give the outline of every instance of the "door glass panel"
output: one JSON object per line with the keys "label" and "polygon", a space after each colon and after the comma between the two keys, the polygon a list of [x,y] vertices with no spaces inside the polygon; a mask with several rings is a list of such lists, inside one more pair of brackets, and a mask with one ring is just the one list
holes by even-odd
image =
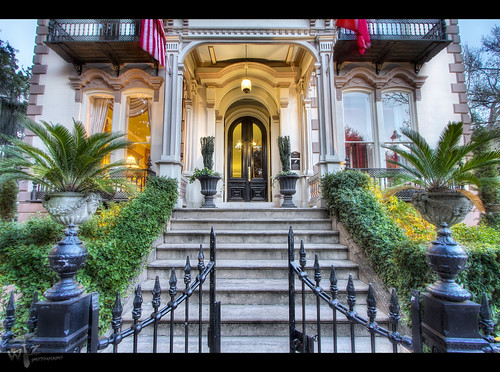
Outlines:
{"label": "door glass panel", "polygon": [[252,178],[263,178],[263,148],[262,133],[259,127],[253,122],[252,131],[252,149],[253,171]]}
{"label": "door glass panel", "polygon": [[231,166],[232,174],[231,176],[234,178],[242,178],[242,155],[243,151],[242,130],[242,123],[240,123],[233,129],[232,140],[232,162]]}

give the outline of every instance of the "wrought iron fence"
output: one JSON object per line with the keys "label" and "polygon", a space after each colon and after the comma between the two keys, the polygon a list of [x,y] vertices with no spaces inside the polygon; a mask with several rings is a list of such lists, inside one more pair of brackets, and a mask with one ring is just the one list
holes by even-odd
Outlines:
{"label": "wrought iron fence", "polygon": [[210,260],[205,266],[203,248],[201,244],[198,256],[197,275],[195,281],[191,283],[191,263],[187,255],[183,280],[186,287],[178,297],[177,278],[173,267],[171,271],[168,293],[170,301],[161,309],[161,289],[159,279],[156,275],[151,304],[154,310],[149,317],[141,321],[143,297],[140,284],[135,291],[132,313],[133,324],[125,330],[120,330],[123,322],[122,313],[123,309],[119,293],[112,310],[111,328],[114,332],[109,336],[101,340],[97,340],[97,325],[91,326],[87,352],[96,352],[112,345],[114,354],[118,351],[118,346],[125,338],[133,336],[132,352],[137,353],[139,334],[146,327],[152,325],[153,329],[152,352],[156,354],[158,346],[158,327],[162,318],[170,313],[169,326],[169,352],[174,353],[175,311],[183,302],[185,307],[183,323],[184,327],[184,352],[189,353],[189,344],[190,326],[194,324],[190,318],[190,299],[198,289],[198,318],[193,322],[198,324],[198,352],[203,352],[202,331],[203,323],[207,323],[203,317],[203,284],[210,274],[208,346],[211,352],[220,352],[220,327],[221,303],[216,301],[216,236],[213,226],[210,233]]}
{"label": "wrought iron fence", "polygon": [[[397,354],[399,345],[411,352],[418,353],[422,352],[423,339],[422,334],[423,324],[421,316],[420,292],[412,289],[411,306],[411,336],[401,334],[398,330],[400,323],[400,308],[395,289],[392,290],[389,308],[388,321],[390,329],[385,328],[376,320],[377,312],[377,304],[373,288],[370,283],[366,300],[367,306],[367,318],[363,317],[355,310],[356,298],[356,292],[351,273],[347,283],[347,305],[342,304],[337,297],[338,293],[337,278],[334,267],[331,267],[329,295],[320,285],[322,275],[318,258],[315,254],[314,269],[314,274],[311,278],[305,270],[306,262],[306,252],[303,241],[300,242],[299,257],[299,263],[295,263],[295,251],[293,230],[290,226],[288,237],[289,287],[289,318],[290,352],[297,352],[310,353],[315,352],[315,344],[317,344],[317,352],[322,353],[323,338],[322,327],[329,323],[333,324],[331,338],[333,344],[331,349],[334,353],[338,352],[338,314],[345,316],[349,324],[350,352],[356,352],[356,335],[355,328],[360,326],[366,330],[370,338],[370,349],[372,353],[376,352],[377,336],[389,341],[392,345],[392,351]],[[495,324],[492,320],[491,311],[485,294],[483,294],[482,302],[480,307],[478,325],[482,333],[479,342],[475,339],[462,339],[458,342],[470,343],[461,352],[479,351],[486,352],[500,352],[492,334]],[[306,311],[306,287],[312,290],[316,304],[316,316],[315,329],[307,330]],[[296,307],[295,298],[296,294],[295,283],[296,278],[301,282],[301,323],[302,331],[297,329]],[[332,312],[331,320],[322,318],[321,311],[321,304],[327,304]],[[468,327],[468,325],[462,324],[459,326]],[[314,334],[310,336],[307,332]]]}
{"label": "wrought iron fence", "polygon": [[[202,316],[203,298],[203,283],[209,278],[208,348],[211,353],[218,353],[221,349],[221,337],[220,326],[221,302],[216,300],[216,235],[213,226],[210,232],[210,261],[205,263],[202,244],[199,249],[196,280],[192,281],[191,267],[188,255],[184,269],[185,290],[179,291],[177,287],[177,279],[173,267],[170,276],[168,294],[171,300],[161,309],[161,290],[158,277],[156,278],[151,301],[153,313],[141,321],[143,297],[140,285],[136,288],[133,303],[132,316],[133,324],[122,331],[123,317],[123,306],[118,293],[113,307],[111,324],[112,334],[99,340],[98,334],[99,298],[97,293],[84,294],[75,298],[59,301],[38,301],[38,294],[35,293],[27,322],[28,331],[23,339],[15,339],[12,330],[16,319],[13,289],[10,294],[3,322],[3,330],[0,346],[0,352],[31,354],[37,352],[81,352],[87,343],[86,352],[93,353],[111,346],[116,354],[121,342],[132,335],[132,352],[138,352],[139,334],[150,325],[153,329],[153,338],[151,350],[155,354],[158,350],[158,328],[161,320],[169,314],[169,351],[174,352],[175,311],[182,303],[186,307],[182,323],[184,330],[184,351],[188,352],[190,329],[197,325],[198,331],[198,353],[203,351],[203,329],[207,324],[207,318]],[[198,293],[198,318],[192,319],[189,309],[190,298]],[[65,241],[59,243],[67,245],[72,243]]]}

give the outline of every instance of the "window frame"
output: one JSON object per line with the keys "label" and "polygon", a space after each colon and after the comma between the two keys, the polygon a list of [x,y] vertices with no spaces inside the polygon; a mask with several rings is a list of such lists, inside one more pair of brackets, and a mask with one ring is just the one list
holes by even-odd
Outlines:
{"label": "window frame", "polygon": [[[342,89],[342,100],[343,120],[342,125],[344,136],[344,142],[346,158],[348,157],[348,153],[347,148],[349,144],[358,144],[356,143],[371,145],[372,149],[367,149],[368,152],[372,151],[373,157],[373,166],[368,168],[387,168],[385,149],[380,145],[385,144],[394,144],[403,145],[409,143],[409,141],[393,141],[389,142],[384,140],[384,132],[386,124],[384,117],[384,108],[383,95],[393,92],[399,92],[408,95],[409,115],[410,124],[412,129],[417,130],[415,95],[415,91],[411,89],[407,89],[398,87],[394,87],[386,89],[380,90],[377,98],[377,93],[375,89],[357,88]],[[372,136],[372,141],[348,141],[345,136],[346,123],[345,112],[345,95],[352,93],[363,93],[370,96],[370,112]],[[349,159],[349,167],[352,168],[352,163],[352,159]],[[370,161],[368,158],[367,162],[369,166]],[[365,168],[353,168],[354,169],[367,169]]]}

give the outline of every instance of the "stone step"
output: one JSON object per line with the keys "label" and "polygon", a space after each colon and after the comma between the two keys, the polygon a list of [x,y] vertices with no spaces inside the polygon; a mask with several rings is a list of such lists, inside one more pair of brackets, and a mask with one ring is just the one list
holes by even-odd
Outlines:
{"label": "stone step", "polygon": [[[217,278],[216,289],[216,299],[223,304],[252,305],[263,303],[264,304],[288,304],[289,294],[288,279],[269,279],[264,281],[260,279],[223,279]],[[152,292],[155,281],[154,279],[147,279],[141,285],[141,291],[145,308],[151,308]],[[359,280],[352,280],[356,291],[356,304],[361,305],[366,303],[366,299],[368,288],[367,284]],[[338,280],[337,286],[338,290],[337,299],[342,303],[346,303],[346,294],[347,280]],[[160,285],[162,293],[161,298],[163,303],[169,302],[168,292],[169,286],[168,279],[160,279]],[[306,302],[310,303],[316,300],[310,288],[306,286]],[[319,285],[330,295],[330,285],[329,280],[323,280]],[[207,300],[209,291],[209,285],[206,281],[203,287],[202,298]],[[182,278],[178,276],[178,293],[181,293],[185,287]],[[199,295],[198,291],[190,297],[190,303],[198,304]],[[301,288],[301,284],[297,279],[295,282],[296,296],[300,296]],[[299,303],[301,298],[296,298]]]}
{"label": "stone step", "polygon": [[282,219],[291,219],[295,218],[308,219],[322,219],[329,218],[329,214],[325,209],[315,208],[254,208],[243,207],[239,208],[215,208],[211,209],[207,208],[185,209],[173,209],[171,220],[190,219],[253,219],[258,218],[267,219],[271,218]]}
{"label": "stone step", "polygon": [[[251,259],[283,260],[287,260],[288,254],[288,247],[287,243],[282,244],[254,243],[221,243],[217,242],[217,247],[216,255],[217,259],[232,259],[236,258],[244,260]],[[177,259],[189,256],[192,267],[199,254],[200,244],[194,243],[161,243],[156,248],[156,258],[164,260],[169,259]],[[338,243],[317,243],[315,244],[307,244],[306,249],[306,256],[307,260],[314,260],[314,254],[317,253],[319,260],[326,259],[348,259],[348,251],[346,246]],[[203,244],[203,253],[206,260],[209,256],[209,245]],[[298,260],[299,254],[298,248],[301,245],[295,244],[295,256]]]}
{"label": "stone step", "polygon": [[[153,311],[151,304],[155,276],[159,277],[162,290],[162,308],[170,299],[168,294],[171,269],[175,268],[177,279],[177,296],[181,294],[185,286],[183,281],[186,256],[190,257],[192,281],[196,277],[199,249],[202,244],[206,264],[209,260],[209,248],[210,230],[214,227],[217,239],[216,266],[216,299],[221,302],[221,320],[222,352],[243,352],[252,350],[256,352],[289,352],[288,338],[289,326],[288,249],[287,243],[289,228],[293,228],[295,245],[295,262],[299,262],[299,246],[303,239],[307,254],[306,272],[314,280],[314,254],[318,255],[322,278],[320,285],[329,293],[331,266],[335,267],[338,289],[337,300],[346,305],[346,289],[348,276],[352,275],[356,292],[356,311],[366,319],[366,298],[368,285],[358,279],[358,266],[348,259],[348,249],[339,243],[339,233],[333,230],[328,213],[322,209],[300,208],[283,209],[253,204],[253,208],[243,205],[237,208],[193,209],[174,209],[168,230],[163,234],[163,242],[157,246],[155,259],[148,264],[145,279],[141,284],[143,299],[142,319],[149,317]],[[191,352],[198,352],[198,292],[189,299],[190,336],[189,347]],[[186,303],[181,303],[174,312],[174,333],[176,337],[174,352],[184,352],[184,322]],[[306,324],[307,334],[314,335],[316,331],[316,298],[307,285],[305,291]],[[350,349],[350,341],[341,341],[351,333],[349,323],[344,315],[337,313],[339,344],[339,351]],[[170,314],[166,314],[158,324],[160,352],[168,352],[168,342]],[[205,353],[209,313],[208,305],[210,285],[208,279],[203,286],[202,312]],[[333,330],[332,321],[332,310],[325,301],[321,301],[322,334],[331,335]],[[359,351],[369,351],[369,340],[367,331],[362,325],[355,325]],[[146,327],[140,334],[139,351],[151,351],[153,327]],[[301,282],[296,278],[296,322],[301,324]],[[130,297],[123,314],[123,329],[132,325],[131,302]],[[387,315],[378,312],[376,321],[387,329]],[[132,347],[131,339],[121,344],[121,350]],[[328,346],[322,346],[323,351],[328,353]]]}
{"label": "stone step", "polygon": [[321,219],[287,218],[283,219],[279,218],[247,218],[243,219],[225,218],[217,218],[219,219],[210,218],[204,219],[201,218],[197,219],[175,219],[171,220],[170,231],[185,230],[192,230],[209,231],[213,226],[215,231],[232,229],[241,230],[261,231],[266,230],[288,230],[292,225],[294,230],[332,230],[331,219]]}
{"label": "stone step", "polygon": [[[221,353],[290,353],[289,336],[221,336]],[[358,353],[371,353],[371,342],[369,337],[363,336],[355,337],[355,351]],[[139,338],[138,349],[138,353],[152,353],[153,336],[140,334]],[[377,335],[375,345],[375,351],[378,353],[392,353],[392,344],[385,338]],[[337,337],[337,353],[351,353],[351,337]],[[157,353],[166,353],[170,352],[170,338],[167,334],[163,336],[158,336]],[[333,337],[322,336],[321,341],[321,353],[333,353]],[[119,345],[118,352],[125,353],[131,353],[133,350],[133,337],[127,337]],[[173,348],[174,353],[185,353],[185,339],[182,337],[174,337]],[[200,353],[198,337],[189,337],[188,342],[188,353]],[[207,353],[210,351],[207,343],[207,338],[205,335],[202,339],[201,353]],[[109,347],[99,352],[106,353],[112,353],[112,347]],[[314,352],[318,352],[318,343],[314,342]],[[406,349],[399,347],[397,352],[404,352]]]}
{"label": "stone step", "polygon": [[[259,279],[264,280],[271,279],[288,278],[288,264],[287,260],[241,260],[237,259],[217,260],[216,265],[218,279],[226,278]],[[147,279],[154,279],[157,275],[161,279],[166,279],[170,278],[170,272],[172,268],[176,269],[176,276],[181,279],[184,274],[180,272],[184,269],[186,261],[185,260],[156,260],[148,264],[147,275]],[[350,260],[320,260],[319,262],[322,275],[323,278],[329,278],[332,266],[334,266],[337,278],[340,279],[347,279],[351,273],[354,279],[358,279],[358,266]],[[315,274],[311,267],[313,263],[311,262],[307,271],[311,277]],[[192,269],[195,263],[193,260]]]}
{"label": "stone step", "polygon": [[[221,336],[286,336],[289,331],[289,305],[237,305],[221,304]],[[331,334],[333,330],[332,326],[333,312],[325,302],[320,305],[321,316],[321,332],[325,334]],[[305,304],[306,324],[306,333],[313,335],[317,332],[316,324],[317,314],[316,304]],[[174,312],[174,334],[178,336],[184,335],[185,326],[185,303],[181,303]],[[337,312],[336,318],[337,322],[337,335],[342,336],[350,335],[350,323],[342,313]],[[198,335],[198,306],[189,306],[189,329],[190,335]],[[166,335],[170,333],[170,314],[166,314],[158,323],[158,335]],[[207,304],[202,304],[202,328],[205,334],[209,319],[209,308]],[[133,324],[131,310],[123,313],[122,330]],[[378,311],[376,320],[378,325],[387,328],[388,324],[388,316]],[[300,302],[295,308],[297,328],[302,325],[302,312]],[[360,316],[367,318],[367,305],[356,304],[355,310]],[[365,336],[369,333],[363,325],[356,324],[354,328],[355,335]],[[141,335],[153,335],[153,326],[142,328]],[[143,310],[139,321],[149,318],[152,312]]]}
{"label": "stone step", "polygon": [[[287,241],[289,229],[284,230],[268,230],[262,231],[240,230],[214,230],[217,238],[217,243],[230,243],[234,244],[249,243],[258,243],[281,244]],[[194,243],[208,245],[210,236],[210,230],[201,231],[199,230],[170,230],[164,233],[164,243],[174,244],[185,243]],[[297,247],[303,239],[304,244],[327,243],[339,243],[339,235],[337,231],[327,230],[294,230],[294,240]]]}

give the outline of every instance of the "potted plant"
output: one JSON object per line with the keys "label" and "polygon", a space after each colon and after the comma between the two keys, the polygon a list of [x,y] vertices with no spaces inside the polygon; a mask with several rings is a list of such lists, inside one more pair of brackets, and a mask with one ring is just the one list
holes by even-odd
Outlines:
{"label": "potted plant", "polygon": [[200,137],[202,155],[204,167],[202,170],[195,168],[193,174],[190,178],[190,183],[192,183],[196,180],[199,180],[201,185],[201,194],[204,195],[204,202],[201,208],[216,208],[213,198],[217,191],[217,184],[221,177],[220,173],[213,171],[213,157],[215,142],[215,136]]}
{"label": "potted plant", "polygon": [[280,189],[280,194],[283,195],[284,200],[281,206],[283,208],[296,208],[296,205],[294,204],[292,199],[294,194],[296,193],[296,183],[299,177],[296,173],[290,170],[290,158],[291,154],[290,143],[290,136],[278,136],[278,144],[282,171],[277,174],[275,178],[279,181]]}
{"label": "potted plant", "polygon": [[473,155],[474,150],[495,138],[499,138],[499,132],[486,132],[477,136],[466,144],[461,144],[464,124],[451,122],[443,130],[435,148],[431,148],[424,138],[418,132],[406,128],[401,131],[412,141],[403,148],[396,145],[382,146],[397,154],[407,162],[389,161],[408,171],[407,181],[412,183],[397,186],[389,189],[387,195],[393,194],[401,190],[411,188],[423,191],[413,195],[412,203],[425,220],[438,227],[444,222],[449,226],[461,222],[472,209],[473,204],[481,211],[485,211],[479,196],[461,188],[466,185],[480,186],[481,180],[473,173],[481,167],[493,164],[500,164],[500,151],[491,151],[478,155]]}
{"label": "potted plant", "polygon": [[103,165],[103,161],[112,151],[125,149],[129,143],[120,133],[110,133],[106,132],[88,135],[82,123],[74,120],[73,132],[61,124],[54,124],[43,121],[40,124],[26,118],[22,124],[40,138],[44,148],[38,148],[19,139],[3,136],[12,144],[4,147],[5,156],[0,163],[0,185],[12,179],[31,181],[42,186],[49,190],[43,199],[42,203],[54,220],[65,225],[72,224],[76,226],[85,222],[94,214],[101,199],[97,191],[112,192],[117,188],[121,188],[128,192],[133,192],[133,185],[127,180],[120,177],[116,178],[110,176],[127,170],[124,160]]}

